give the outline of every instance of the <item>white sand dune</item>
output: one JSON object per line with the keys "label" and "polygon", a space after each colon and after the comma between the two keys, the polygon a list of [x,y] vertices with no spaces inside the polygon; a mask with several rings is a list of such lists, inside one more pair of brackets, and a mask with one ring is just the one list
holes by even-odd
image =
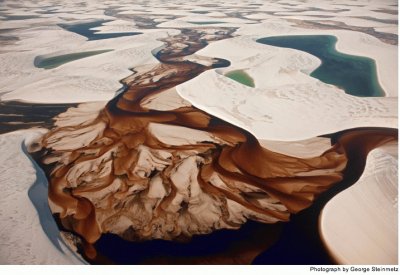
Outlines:
{"label": "white sand dune", "polygon": [[369,153],[364,173],[354,185],[337,195],[327,203],[320,215],[320,232],[325,245],[332,256],[339,264],[389,264],[394,265],[398,264],[398,155],[397,143],[375,149]]}
{"label": "white sand dune", "polygon": [[[352,31],[299,29],[282,20],[272,20],[267,23],[244,26],[238,32],[242,36],[213,43],[196,54],[224,58],[231,61],[231,67],[224,69],[206,73],[177,87],[178,93],[195,106],[251,132],[260,139],[281,140],[300,140],[349,128],[364,127],[397,127],[397,58],[397,47],[383,43],[376,38],[366,34]],[[348,95],[334,86],[325,84],[309,76],[312,71],[319,66],[320,61],[313,56],[303,52],[290,49],[273,47],[256,43],[255,38],[285,34],[288,35],[327,34],[338,36],[337,50],[345,53],[370,57],[376,60],[379,80],[388,97],[382,98],[361,98]],[[217,74],[235,69],[244,69],[254,80],[256,89],[246,87]]]}
{"label": "white sand dune", "polygon": [[43,172],[33,163],[31,158],[27,156],[26,147],[47,131],[43,129],[35,129],[0,135],[0,184],[2,192],[0,194],[0,222],[1,226],[0,241],[1,245],[0,254],[0,264],[81,264],[86,262],[76,256],[77,254],[69,250],[63,241],[47,203],[47,181]]}
{"label": "white sand dune", "polygon": [[[119,81],[133,73],[128,69],[145,64],[158,64],[150,50],[160,47],[162,43],[156,39],[180,32],[176,30],[139,30],[132,23],[105,16],[99,17],[79,14],[74,16],[74,23],[92,21],[96,19],[114,19],[95,29],[99,33],[122,32],[142,32],[142,35],[120,37],[111,39],[87,41],[86,37],[68,31],[56,25],[56,23],[72,23],[61,18],[45,18],[35,19],[39,25],[26,29],[30,23],[23,20],[6,21],[0,25],[4,28],[21,28],[12,32],[12,34],[21,38],[17,44],[2,46],[0,54],[0,61],[3,66],[0,69],[0,100],[20,100],[32,102],[48,102],[57,103],[98,101],[111,99],[122,86]],[[73,53],[98,50],[112,50],[112,51],[88,57],[64,64],[56,68],[48,70],[35,67],[35,60]]]}
{"label": "white sand dune", "polygon": [[[375,60],[377,64],[377,68],[378,78],[387,96],[397,96],[398,85],[397,76],[398,67],[397,66],[397,46],[384,43],[372,36],[364,33],[351,31],[339,30],[326,30],[304,29],[294,27],[286,21],[279,19],[270,20],[258,26],[256,24],[252,25],[248,25],[241,28],[237,33],[244,35],[253,35],[259,38],[270,36],[295,35],[319,35],[323,34],[328,35],[333,35],[337,37],[338,41],[336,45],[338,51],[348,54],[369,57]],[[207,54],[218,54],[218,50],[213,51],[209,50]]]}
{"label": "white sand dune", "polygon": [[[63,103],[101,101],[82,108],[70,109],[67,114],[59,116],[56,125],[74,125],[93,120],[99,110],[121,87],[120,80],[132,74],[129,69],[144,65],[152,66],[158,63],[151,52],[163,45],[157,39],[179,33],[176,28],[199,28],[204,26],[188,22],[221,21],[222,27],[238,27],[235,38],[213,43],[197,53],[197,55],[224,58],[232,62],[230,67],[207,72],[149,101],[147,107],[165,110],[184,105],[191,104],[253,133],[267,148],[290,155],[304,157],[318,156],[329,147],[329,140],[315,136],[356,127],[381,127],[398,128],[397,99],[398,84],[397,45],[389,45],[368,34],[345,30],[322,30],[302,28],[286,19],[311,20],[331,20],[353,26],[370,27],[382,32],[397,34],[397,25],[354,17],[368,16],[380,20],[396,20],[398,15],[389,13],[397,8],[391,0],[349,2],[345,0],[326,1],[312,0],[304,2],[289,0],[282,2],[260,1],[260,6],[250,11],[248,3],[229,0],[217,5],[214,1],[200,0],[195,3],[183,3],[179,1],[148,1],[146,5],[111,0],[106,2],[45,0],[39,1],[2,1],[2,7],[8,11],[0,17],[0,30],[13,29],[10,35],[18,37],[18,41],[0,46],[0,99],[34,102],[58,102]],[[32,163],[24,152],[24,146],[46,131],[37,129],[0,135],[0,185],[2,189],[0,204],[0,264],[78,264],[83,262],[60,241],[60,235],[46,203],[47,191],[43,175]],[[357,184],[337,196],[328,204],[321,217],[321,231],[327,246],[339,263],[395,263],[397,244],[395,233],[397,226],[397,156],[389,150],[380,148],[370,152],[364,174]],[[296,50],[279,48],[258,44],[255,40],[266,36],[328,34],[338,37],[337,49],[344,53],[370,57],[376,61],[379,81],[387,94],[385,98],[360,98],[347,95],[339,89],[308,76],[321,62],[313,56]],[[141,31],[142,35],[103,40],[89,41],[84,37],[60,28],[58,23],[85,22],[98,19],[113,20],[95,29],[102,33]],[[112,51],[67,63],[55,69],[46,70],[34,67],[34,59],[87,51],[106,50]],[[245,70],[254,80],[256,88],[248,88],[222,75],[231,70]],[[128,18],[135,15],[151,18],[158,23],[157,30],[138,29],[139,22]],[[5,15],[38,15],[38,18],[22,20],[5,20]],[[128,20],[104,15],[112,7]],[[361,252],[357,254],[347,248],[350,239]],[[244,11],[241,18],[231,17],[229,12]],[[208,10],[209,14],[199,15],[191,11]],[[336,221],[339,217],[347,222],[346,228]],[[42,6],[56,13],[42,14]],[[169,19],[166,15],[172,14],[181,18]],[[88,137],[83,135],[77,138],[77,143]],[[163,136],[166,141],[171,142],[171,137]],[[378,234],[380,239],[370,238]],[[160,126],[153,125],[153,130]]]}
{"label": "white sand dune", "polygon": [[319,156],[323,154],[327,150],[331,148],[331,142],[330,138],[316,137],[297,141],[289,141],[291,142],[283,141],[263,140],[259,140],[261,145],[269,150],[290,156],[302,158],[309,158]]}
{"label": "white sand dune", "polygon": [[[205,72],[200,76],[177,87],[178,93],[195,106],[206,111],[211,114],[249,131],[260,139],[290,141],[306,139],[316,136],[331,133],[350,128],[363,127],[382,127],[397,128],[397,98],[360,98],[348,95],[334,87],[316,81],[304,84],[279,86],[267,89],[248,88],[215,72]],[[224,101],[224,105],[218,104]]]}
{"label": "white sand dune", "polygon": [[[150,35],[142,35],[130,37],[122,37],[114,39],[100,40],[86,42],[86,38],[69,32],[60,28],[44,29],[29,32],[21,44],[17,48],[14,53],[5,53],[0,55],[0,60],[4,65],[0,71],[0,93],[3,93],[1,100],[22,100],[32,102],[49,102],[56,103],[97,101],[110,99],[114,96],[116,91],[123,86],[118,81],[132,74],[129,68],[145,64],[157,64],[158,62],[149,50],[163,45],[156,38],[168,35],[168,31],[154,32]],[[102,50],[112,49],[112,51],[88,57],[70,62],[50,70],[34,67],[34,60],[38,57],[45,58],[78,52]],[[59,38],[67,42],[63,44],[54,44]],[[35,43],[36,47],[32,49],[31,43]],[[39,42],[36,41],[39,36]],[[26,51],[22,53],[17,51]]]}

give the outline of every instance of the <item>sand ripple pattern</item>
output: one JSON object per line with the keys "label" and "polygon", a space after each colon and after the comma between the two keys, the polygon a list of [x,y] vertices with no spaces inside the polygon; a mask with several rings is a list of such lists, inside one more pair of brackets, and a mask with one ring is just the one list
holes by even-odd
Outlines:
{"label": "sand ripple pattern", "polygon": [[59,118],[54,129],[43,138],[44,154],[42,162],[49,175],[49,198],[51,210],[60,218],[62,226],[77,233],[89,244],[94,244],[104,233],[115,233],[128,240],[171,239],[187,238],[195,234],[206,234],[220,228],[238,228],[249,219],[267,223],[289,220],[290,215],[308,207],[318,195],[343,179],[349,146],[356,144],[366,150],[392,139],[392,134],[379,134],[379,130],[367,134],[375,137],[360,143],[363,135],[347,134],[337,139],[331,148],[318,157],[303,159],[276,153],[262,148],[255,137],[248,132],[191,106],[186,105],[170,110],[149,109],[142,104],[161,94],[209,69],[229,65],[226,60],[210,59],[210,66],[201,65],[185,58],[205,46],[207,42],[230,37],[234,29],[220,28],[221,29],[183,30],[181,34],[164,39],[165,47],[155,55],[161,64],[151,67],[137,67],[133,75],[123,80],[128,89],[105,105],[85,104],[70,110]]}

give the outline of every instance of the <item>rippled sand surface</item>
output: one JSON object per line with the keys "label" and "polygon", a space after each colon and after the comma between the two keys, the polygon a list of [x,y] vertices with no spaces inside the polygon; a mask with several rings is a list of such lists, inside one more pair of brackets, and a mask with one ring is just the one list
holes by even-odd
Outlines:
{"label": "rippled sand surface", "polygon": [[[285,263],[332,263],[329,259],[315,255],[334,253],[346,255],[323,231],[325,249],[318,237],[316,216],[328,200],[361,178],[363,182],[369,173],[378,174],[367,160],[369,153],[386,144],[397,146],[397,34],[397,9],[390,0],[355,5],[339,1],[324,3],[317,9],[313,1],[257,2],[252,3],[232,1],[187,3],[148,1],[142,3],[51,1],[35,3],[5,2],[0,11],[0,63],[0,97],[2,101],[0,109],[4,131],[44,126],[50,130],[38,130],[25,144],[46,175],[49,185],[43,184],[43,192],[47,193],[52,227],[40,216],[43,197],[34,192],[33,201],[39,216],[30,223],[42,227],[57,251],[66,246],[73,252],[52,262],[44,253],[34,258],[23,252],[20,258],[4,258],[4,263],[75,263],[81,261],[92,263]],[[256,42],[260,38],[279,35],[333,35],[337,38],[336,51],[346,54],[363,56],[375,61],[378,81],[384,91],[384,97],[357,97],[346,94],[346,89],[320,81],[311,74],[322,62],[314,56],[298,50],[262,45]],[[73,55],[77,52],[100,53],[61,64],[55,68],[42,69],[35,66],[35,61]],[[11,241],[6,246],[13,246],[17,235],[9,233],[17,213],[0,212],[1,221]],[[23,162],[24,151],[16,149],[31,130],[19,134],[16,140],[1,139]],[[241,71],[254,81],[250,88],[225,76],[231,71]],[[284,244],[293,225],[310,222],[310,233],[295,231],[298,238]],[[33,169],[25,169],[26,186],[36,177]],[[392,182],[398,172],[385,173],[385,182]],[[3,176],[2,181],[11,193],[12,179]],[[30,117],[25,104],[34,104],[35,116]],[[83,32],[65,26],[93,26]],[[36,242],[23,239],[18,249]],[[300,246],[293,254],[284,252],[293,246]],[[204,245],[212,243],[221,248],[204,249]],[[386,227],[378,227],[379,234],[388,234]],[[143,255],[136,255],[133,247],[143,249]],[[109,253],[111,248],[122,252],[117,256]],[[3,171],[18,169],[1,164]],[[96,35],[103,39],[93,39],[85,34]],[[17,208],[19,213],[29,213],[23,208]],[[39,168],[27,162],[22,166]],[[57,106],[50,114],[45,110]],[[8,158],[0,158],[2,164],[7,162]],[[180,249],[169,249],[175,244]],[[166,251],[175,251],[171,256]]]}

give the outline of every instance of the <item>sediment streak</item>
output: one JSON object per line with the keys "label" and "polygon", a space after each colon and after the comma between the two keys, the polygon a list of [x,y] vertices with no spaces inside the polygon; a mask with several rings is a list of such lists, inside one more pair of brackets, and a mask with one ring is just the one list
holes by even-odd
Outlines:
{"label": "sediment streak", "polygon": [[[209,42],[230,37],[234,30],[227,28],[197,30],[182,30],[181,34],[164,39],[165,47],[156,54],[160,64],[151,67],[145,66],[136,68],[133,75],[123,80],[128,89],[109,102],[100,111],[88,105],[82,105],[75,110],[68,111],[57,123],[57,127],[44,136],[42,143],[45,152],[41,163],[47,168],[49,180],[49,202],[53,213],[58,215],[63,227],[76,233],[88,244],[94,244],[104,233],[115,233],[128,240],[171,239],[186,238],[196,234],[207,234],[222,228],[238,228],[248,219],[269,223],[288,220],[290,215],[308,207],[318,195],[343,179],[348,160],[347,154],[356,150],[364,160],[368,151],[377,146],[395,138],[394,131],[371,130],[346,132],[337,138],[331,148],[318,157],[303,159],[276,153],[261,147],[256,138],[248,132],[191,106],[186,105],[170,110],[148,109],[144,103],[181,83],[198,75],[206,70],[229,65],[228,60],[207,59],[193,55]],[[189,55],[191,59],[202,58],[208,66],[189,61]],[[166,142],[168,138],[177,142]]]}

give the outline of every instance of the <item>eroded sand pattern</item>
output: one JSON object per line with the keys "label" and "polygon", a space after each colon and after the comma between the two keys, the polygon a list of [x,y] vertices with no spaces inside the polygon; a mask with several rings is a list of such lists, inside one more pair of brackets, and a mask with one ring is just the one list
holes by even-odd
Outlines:
{"label": "eroded sand pattern", "polygon": [[[161,111],[143,106],[149,99],[210,68],[229,64],[222,60],[207,60],[212,66],[206,66],[184,60],[186,56],[193,54],[209,41],[227,38],[233,30],[219,29],[183,30],[181,34],[164,41],[166,46],[156,55],[161,63],[154,68],[138,68],[136,73],[124,80],[128,89],[108,103],[95,119],[78,123],[61,121],[57,128],[46,134],[42,142],[48,152],[42,162],[56,166],[49,175],[49,198],[52,212],[59,215],[63,227],[78,233],[88,244],[93,244],[105,233],[115,233],[128,240],[164,239],[169,240],[186,238],[198,234],[207,234],[222,228],[237,228],[248,219],[269,223],[288,220],[291,213],[295,213],[309,206],[316,196],[341,180],[347,161],[346,152],[348,144],[361,139],[358,134],[348,134],[339,139],[331,148],[318,157],[306,159],[296,158],[272,152],[261,147],[256,138],[249,133],[227,123],[191,106],[183,106],[175,109]],[[367,151],[394,138],[394,133],[374,131],[363,150]],[[85,256],[93,257],[92,251]],[[90,107],[82,105],[77,109]]]}
{"label": "eroded sand pattern", "polygon": [[[1,196],[1,263],[194,263],[221,264],[279,263],[283,264],[354,263],[380,264],[382,260],[372,255],[381,255],[391,242],[390,263],[395,263],[397,238],[389,228],[397,227],[397,219],[385,220],[384,226],[373,227],[385,240],[373,243],[357,240],[357,224],[369,225],[374,216],[385,217],[385,209],[376,208],[348,230],[348,243],[364,244],[354,253],[338,243],[335,237],[347,235],[326,225],[337,220],[342,210],[352,207],[351,198],[361,197],[354,192],[373,195],[374,175],[379,175],[390,188],[381,187],[397,201],[395,169],[374,169],[374,162],[389,159],[393,168],[398,162],[393,150],[397,149],[397,8],[392,1],[358,1],[356,6],[343,1],[199,1],[195,4],[176,1],[132,1],[83,2],[51,0],[31,3],[6,1],[0,10],[0,88],[2,132],[42,126],[49,129],[29,129],[0,136],[6,154],[0,154],[0,182],[6,191]],[[369,58],[376,66],[377,81],[384,92],[381,97],[355,97],[342,87],[329,85],[311,75],[322,63],[317,57],[302,51],[256,43],[261,37],[296,36],[335,36],[337,53]],[[230,72],[241,72],[253,81],[249,87],[226,76]],[[62,60],[57,66],[42,69],[35,66],[35,60]],[[318,236],[318,215],[328,200],[330,205],[341,204],[325,211]],[[346,219],[355,221],[362,208],[361,203],[346,215]],[[40,168],[28,161],[26,151],[31,152],[47,176],[48,185]],[[175,245],[185,249],[176,255],[167,250]],[[307,233],[298,230],[290,231],[296,223],[305,226]],[[34,227],[34,238],[25,232],[29,227]],[[29,199],[20,194],[28,187]],[[15,153],[17,165],[9,161]],[[22,186],[12,175],[20,175]],[[34,217],[30,202],[38,211]],[[77,53],[102,53],[84,55],[76,57]],[[390,202],[381,205],[398,208]],[[30,114],[28,104],[35,104]],[[347,196],[334,196],[341,191]],[[345,189],[355,183],[357,188]],[[41,244],[47,237],[50,243]],[[389,149],[378,149],[389,144]]]}

